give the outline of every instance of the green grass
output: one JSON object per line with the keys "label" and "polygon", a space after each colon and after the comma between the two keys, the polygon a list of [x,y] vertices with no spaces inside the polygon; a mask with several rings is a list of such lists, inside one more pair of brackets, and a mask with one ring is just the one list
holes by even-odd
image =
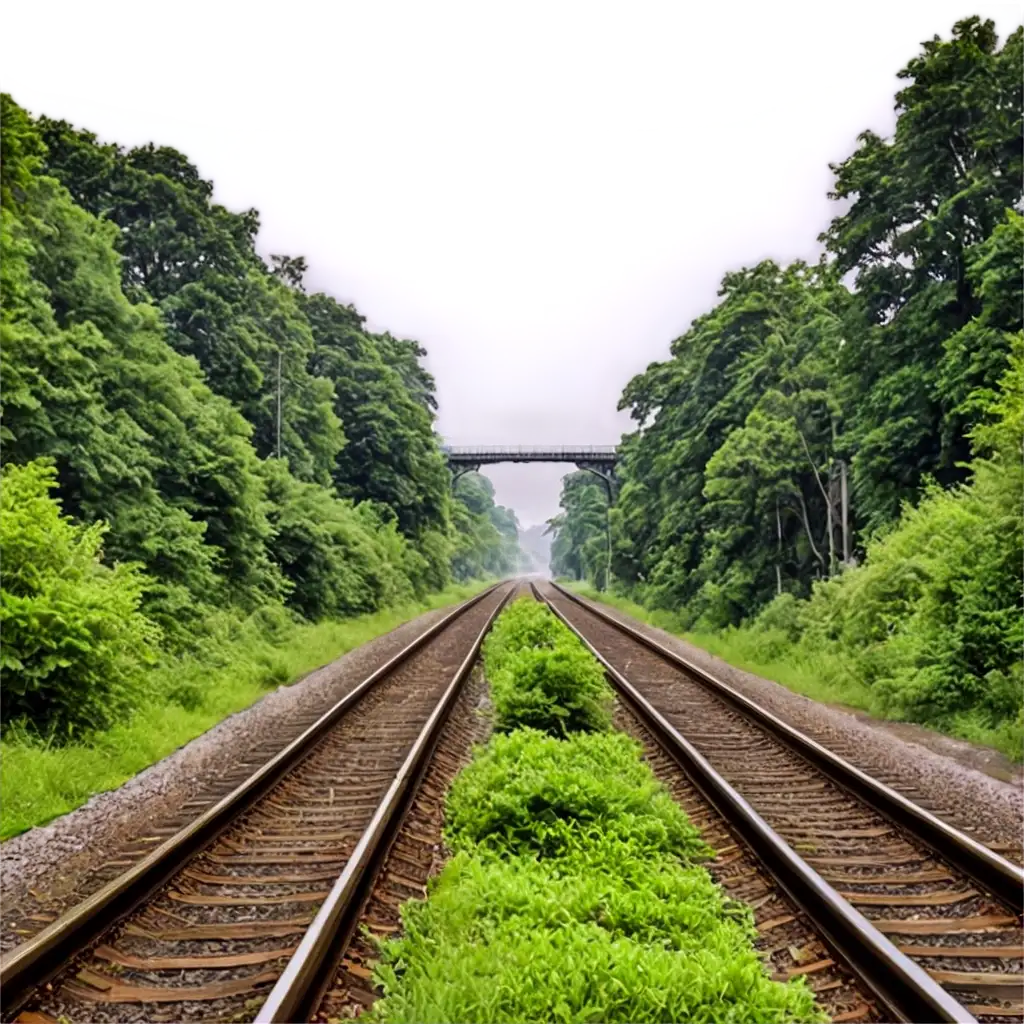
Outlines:
{"label": "green grass", "polygon": [[425,611],[453,604],[480,590],[487,584],[469,583],[448,588],[416,603],[346,620],[293,626],[269,635],[256,624],[247,624],[202,657],[191,656],[174,660],[152,671],[153,693],[167,695],[135,713],[130,720],[76,742],[59,747],[8,728],[0,745],[0,839],[7,839],[37,825],[41,825],[82,805],[94,794],[113,789],[232,714],[246,708],[278,686],[285,685]]}
{"label": "green grass", "polygon": [[[880,720],[901,721],[883,708],[871,689],[856,673],[856,667],[839,654],[827,651],[806,652],[780,635],[738,628],[718,633],[685,632],[672,612],[647,609],[623,597],[602,592],[584,583],[564,582],[566,586],[585,597],[615,608],[634,618],[671,633],[738,668],[776,682],[790,690],[817,701],[856,709]],[[1011,721],[996,727],[980,722],[976,717],[965,713],[951,718],[940,726],[916,723],[922,728],[995,749],[1011,760],[1021,761],[1021,726]]]}

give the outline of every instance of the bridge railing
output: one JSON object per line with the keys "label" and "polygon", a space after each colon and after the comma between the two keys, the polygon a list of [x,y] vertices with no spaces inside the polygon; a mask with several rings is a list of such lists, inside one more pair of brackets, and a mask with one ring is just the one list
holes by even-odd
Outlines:
{"label": "bridge railing", "polygon": [[541,461],[547,459],[563,461],[590,460],[612,460],[616,458],[617,450],[615,446],[442,446],[442,450],[451,461],[469,461],[480,458],[516,460],[516,459]]}

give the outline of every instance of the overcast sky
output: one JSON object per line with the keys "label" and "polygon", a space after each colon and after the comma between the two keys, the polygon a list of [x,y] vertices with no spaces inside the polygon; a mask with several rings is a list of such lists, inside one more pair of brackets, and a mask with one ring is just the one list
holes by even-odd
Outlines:
{"label": "overcast sky", "polygon": [[[713,303],[722,273],[763,259],[817,258],[817,236],[833,215],[828,164],[847,157],[862,129],[891,134],[896,73],[932,34],[947,36],[955,20],[975,13],[994,18],[1002,39],[1020,22],[1020,2],[930,0],[673,3],[334,3],[134,2],[39,0],[6,6],[1,86],[31,111],[61,117],[126,145],[155,141],[181,149],[215,185],[216,199],[233,210],[255,206],[261,214],[260,250],[306,255],[309,286],[355,303],[374,327],[422,341],[438,383],[441,433],[453,444],[614,444],[631,423],[615,407],[627,379],[667,353],[669,342]],[[525,526],[555,514],[564,466],[528,465],[489,468],[500,501],[513,506]]]}

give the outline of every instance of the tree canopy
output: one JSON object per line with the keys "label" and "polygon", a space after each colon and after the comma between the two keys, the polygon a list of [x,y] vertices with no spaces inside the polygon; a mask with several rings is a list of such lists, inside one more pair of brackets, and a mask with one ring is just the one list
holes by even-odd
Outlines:
{"label": "tree canopy", "polygon": [[[930,721],[956,714],[1013,715],[1004,699],[1019,679],[1020,567],[1020,435],[1010,444],[1005,423],[1020,421],[1019,363],[1010,363],[1021,338],[1024,265],[1021,28],[1000,45],[992,22],[972,17],[956,24],[949,39],[932,38],[899,74],[896,133],[889,140],[865,131],[850,158],[834,166],[832,197],[845,207],[820,237],[826,249],[819,265],[767,261],[724,274],[717,304],[670,344],[670,356],[629,381],[619,402],[637,424],[620,445],[619,499],[610,512],[615,583],[648,605],[677,613],[683,626],[720,631],[745,622],[770,634],[785,622],[785,636],[820,635],[856,658],[887,708]],[[553,547],[554,570],[604,586],[602,550],[607,545],[600,490],[577,473],[566,479]],[[1000,422],[998,456],[985,455],[977,446]]]}
{"label": "tree canopy", "polygon": [[[323,293],[306,295],[304,257],[275,254],[267,265],[256,252],[257,211],[231,212],[213,201],[213,187],[179,151],[154,144],[127,150],[61,121],[31,117],[6,94],[2,98],[2,291],[0,380],[5,491],[24,481],[46,481],[34,498],[49,518],[32,536],[69,553],[68,529],[94,530],[76,549],[113,566],[111,580],[125,582],[124,596],[168,649],[188,647],[215,615],[287,606],[294,615],[314,619],[368,611],[443,587],[451,578],[507,572],[518,563],[514,516],[495,506],[489,485],[454,494],[434,429],[434,380],[420,363],[426,352],[416,341],[369,332],[359,311]],[[19,656],[6,666],[5,687],[41,690],[65,686],[52,661],[33,662]],[[18,710],[53,725],[65,714],[39,694]],[[20,518],[3,537],[5,562],[27,539],[16,535],[29,521]],[[78,591],[85,601],[106,579],[99,570]],[[72,575],[82,556],[68,553],[66,571]],[[5,600],[28,600],[5,589]]]}

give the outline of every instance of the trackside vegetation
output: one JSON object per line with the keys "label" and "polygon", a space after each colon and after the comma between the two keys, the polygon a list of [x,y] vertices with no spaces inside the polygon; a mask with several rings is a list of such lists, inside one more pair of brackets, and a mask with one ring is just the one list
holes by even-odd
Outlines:
{"label": "trackside vegetation", "polygon": [[[592,672],[581,673],[581,691],[574,695],[560,671],[558,684],[543,688],[536,663],[527,673],[514,671],[526,651],[569,651],[598,664],[549,610],[523,599],[503,612],[485,646],[484,659],[489,678],[503,677],[493,696],[497,723],[517,678],[531,691],[543,690],[548,714],[527,727],[502,727],[455,780],[447,799],[445,839],[454,856],[431,885],[426,901],[409,901],[402,909],[403,935],[383,943],[376,979],[384,991],[365,1019],[383,1024],[406,1022],[514,1022],[825,1021],[803,980],[783,984],[770,980],[752,945],[755,934],[750,909],[727,898],[700,863],[712,854],[688,818],[649,771],[636,741],[609,728],[606,694],[595,692]],[[545,697],[559,694],[576,708],[599,702],[603,714],[591,719],[556,713]]]}
{"label": "trackside vegetation", "polygon": [[370,331],[356,307],[305,287],[303,257],[258,254],[259,213],[227,211],[186,156],[164,145],[125,149],[63,122],[29,114],[3,93],[0,174],[0,446],[0,609],[4,775],[3,836],[37,824],[108,788],[267,691],[436,602],[450,603],[465,582],[507,574],[519,565],[515,515],[497,505],[487,479],[469,474],[453,487],[434,427],[434,383],[417,342]]}
{"label": "trackside vegetation", "polygon": [[720,654],[811,694],[996,746],[1019,761],[1024,737],[1022,455],[1024,276],[1022,27],[1000,40],[993,22],[972,16],[955,24],[948,38],[929,39],[899,73],[895,133],[886,140],[867,130],[833,171],[831,198],[844,204],[819,239],[825,250],[818,264],[766,262],[725,273],[717,302],[670,344],[670,352],[626,384],[619,405],[635,422],[620,447],[619,495],[609,511],[603,486],[584,472],[566,478],[552,546],[552,570],[663,615]]}
{"label": "trackside vegetation", "polygon": [[531,727],[559,736],[578,731],[598,731],[610,728],[611,690],[599,665],[564,625],[543,606],[534,601],[518,600],[499,617],[485,643],[484,660],[491,685],[496,731],[507,732],[523,727]]}

